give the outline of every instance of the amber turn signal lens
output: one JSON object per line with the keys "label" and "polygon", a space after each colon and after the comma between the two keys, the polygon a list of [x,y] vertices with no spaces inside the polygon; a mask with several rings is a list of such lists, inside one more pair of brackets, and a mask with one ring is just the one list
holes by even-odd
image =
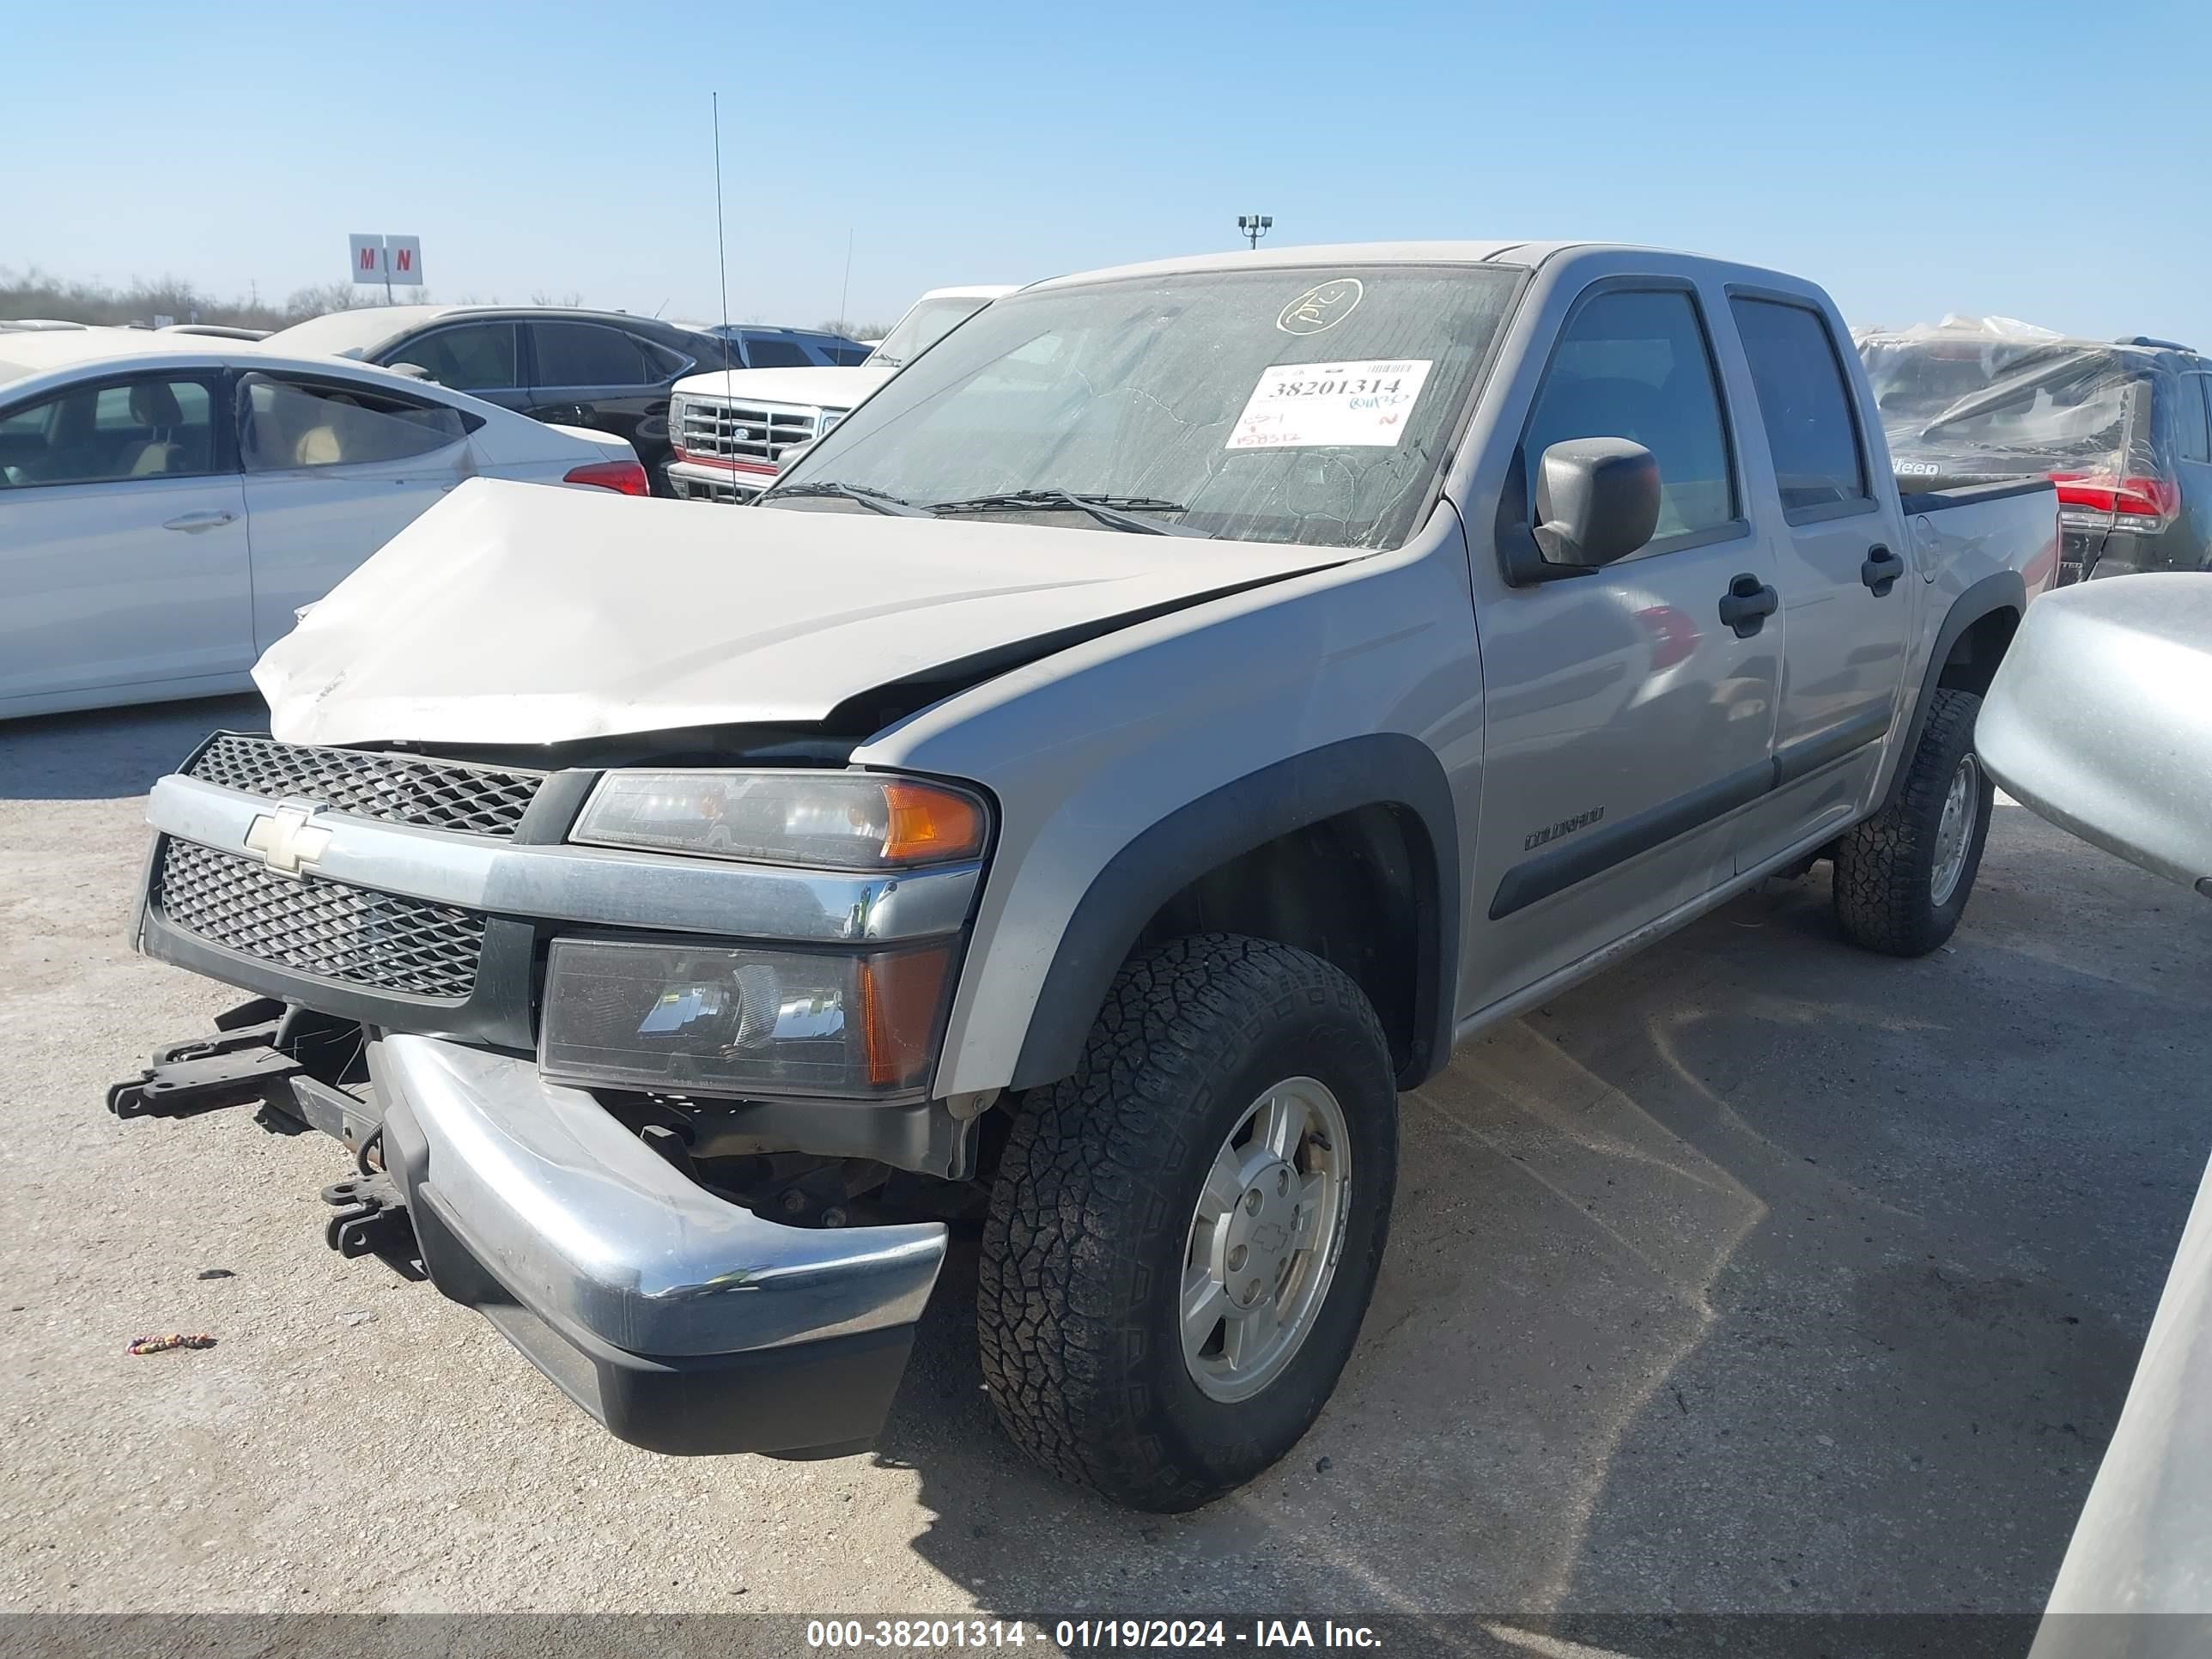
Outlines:
{"label": "amber turn signal lens", "polygon": [[981,852],[985,833],[984,815],[977,802],[969,796],[923,783],[901,781],[884,784],[889,821],[881,854],[886,863],[924,863],[974,856]]}
{"label": "amber turn signal lens", "polygon": [[879,1088],[902,1087],[921,1083],[930,1060],[936,1024],[943,1003],[951,954],[948,946],[937,946],[921,950],[872,956],[860,959],[858,990],[868,1083]]}

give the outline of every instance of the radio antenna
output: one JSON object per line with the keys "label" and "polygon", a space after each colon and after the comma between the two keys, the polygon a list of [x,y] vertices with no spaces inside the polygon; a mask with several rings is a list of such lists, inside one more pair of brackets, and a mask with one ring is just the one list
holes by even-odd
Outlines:
{"label": "radio antenna", "polygon": [[725,399],[732,395],[729,377],[732,342],[729,331],[729,314],[726,279],[726,249],[725,237],[722,173],[720,140],[719,93],[710,94],[714,130],[714,153],[716,192],[716,213],[718,253],[718,270],[723,333],[722,344],[725,360]]}
{"label": "radio antenna", "polygon": [[842,283],[841,286],[840,307],[838,316],[838,327],[842,332],[849,328],[849,318],[848,313],[849,283],[854,243],[854,230],[848,227],[848,238]]}

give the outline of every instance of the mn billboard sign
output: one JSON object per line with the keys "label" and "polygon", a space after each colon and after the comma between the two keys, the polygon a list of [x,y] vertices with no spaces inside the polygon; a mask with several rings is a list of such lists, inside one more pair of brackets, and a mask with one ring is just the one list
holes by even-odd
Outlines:
{"label": "mn billboard sign", "polygon": [[417,236],[349,235],[349,278],[354,283],[381,283],[388,289],[394,286],[422,286],[421,242]]}

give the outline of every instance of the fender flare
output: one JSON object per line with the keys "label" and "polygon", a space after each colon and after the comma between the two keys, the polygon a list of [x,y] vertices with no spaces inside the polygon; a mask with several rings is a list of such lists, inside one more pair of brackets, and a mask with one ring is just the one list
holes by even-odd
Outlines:
{"label": "fender flare", "polygon": [[1411,863],[1425,890],[1415,893],[1417,963],[1413,1030],[1401,1088],[1414,1087],[1443,1067],[1450,1054],[1462,908],[1456,809],[1443,766],[1428,745],[1408,734],[1377,733],[1346,738],[1271,764],[1198,797],[1144,830],[1119,851],[1095,877],[1070,917],[1032,1010],[1010,1086],[1035,1087],[1073,1073],[1113,979],[1148,923],[1168,900],[1206,872],[1285,834],[1364,806],[1391,805],[1407,813]]}
{"label": "fender flare", "polygon": [[1901,791],[1931,708],[1942,674],[1954,646],[1969,628],[1992,613],[2007,608],[2024,617],[2027,602],[2025,578],[2020,571],[2008,569],[1988,575],[1966,588],[1951,605],[1924,670],[1921,686],[1903,742],[1897,749],[1894,768],[1881,805],[1884,809],[1893,804]]}

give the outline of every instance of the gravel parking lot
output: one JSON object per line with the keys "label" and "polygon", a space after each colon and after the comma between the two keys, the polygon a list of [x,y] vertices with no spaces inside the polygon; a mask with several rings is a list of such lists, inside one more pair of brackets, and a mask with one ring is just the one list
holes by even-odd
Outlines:
{"label": "gravel parking lot", "polygon": [[[972,1249],[947,1269],[885,1442],[874,1455],[817,1463],[662,1460],[613,1442],[567,1403],[473,1313],[322,1245],[319,1188],[345,1171],[333,1142],[273,1132],[245,1110],[119,1123],[101,1109],[102,1088],[229,1001],[221,988],[132,956],[121,938],[143,850],[139,796],[207,728],[258,723],[258,704],[234,700],[0,726],[0,1158],[8,1188],[0,1288],[9,1478],[0,1491],[0,1607],[17,1610],[971,1610],[2032,1611],[2039,1607],[2113,1421],[2212,1137],[2204,995],[2212,953],[2204,905],[2003,805],[1967,921],[1948,950],[1915,963],[1860,955],[1835,937],[1823,875],[1753,893],[1609,974],[1465,1048],[1448,1075],[1408,1100],[1397,1223],[1376,1307],[1334,1404],[1292,1458],[1248,1491],[1192,1517],[1119,1513],[1030,1469],[996,1432],[971,1349]],[[134,1335],[208,1330],[213,1351],[128,1358]]]}

